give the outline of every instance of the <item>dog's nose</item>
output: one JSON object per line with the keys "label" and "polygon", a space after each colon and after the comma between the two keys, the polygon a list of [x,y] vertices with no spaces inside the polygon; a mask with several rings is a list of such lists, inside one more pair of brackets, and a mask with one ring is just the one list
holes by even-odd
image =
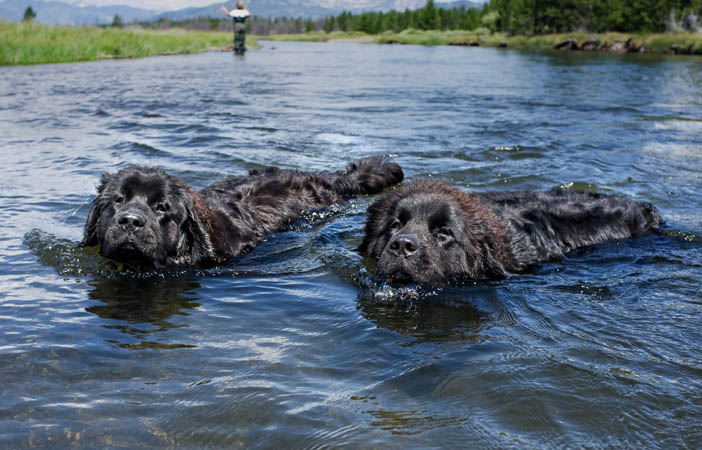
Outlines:
{"label": "dog's nose", "polygon": [[389,248],[392,253],[397,256],[403,255],[406,257],[413,255],[418,250],[419,244],[416,235],[412,234],[400,234],[391,239],[389,244]]}
{"label": "dog's nose", "polygon": [[131,211],[127,211],[119,215],[118,220],[118,224],[123,225],[127,225],[131,226],[135,228],[140,228],[144,226],[146,221],[143,216],[135,212]]}

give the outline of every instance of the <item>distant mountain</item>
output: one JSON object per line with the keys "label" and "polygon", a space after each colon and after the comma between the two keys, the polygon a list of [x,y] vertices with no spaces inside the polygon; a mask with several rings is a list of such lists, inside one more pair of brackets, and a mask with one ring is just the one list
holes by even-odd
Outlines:
{"label": "distant mountain", "polygon": [[[339,14],[344,11],[357,13],[365,11],[387,11],[391,10],[402,11],[406,9],[417,9],[422,7],[426,4],[426,0],[356,0],[352,2],[348,0],[252,0],[248,1],[244,0],[253,15],[260,17],[316,18]],[[189,8],[167,12],[157,15],[154,19],[165,18],[173,20],[181,20],[199,17],[223,17],[220,7],[224,4],[228,9],[234,9],[236,1],[230,0],[224,3],[217,3],[203,7]],[[447,3],[437,2],[437,6],[443,8],[462,7],[460,6],[482,8],[483,2],[475,2],[467,0],[461,0]]]}
{"label": "distant mountain", "polygon": [[156,11],[142,9],[119,5],[109,6],[80,6],[54,1],[30,0],[5,0],[0,2],[0,18],[9,21],[21,21],[27,7],[31,6],[37,15],[35,21],[48,24],[73,25],[90,25],[111,23],[115,15],[119,15],[124,22],[130,22],[136,20],[149,20],[155,15]]}
{"label": "distant mountain", "polygon": [[[253,15],[261,17],[286,17],[295,18],[299,17],[308,18],[316,18],[340,13],[322,6],[316,0],[243,0]],[[236,1],[229,0],[225,2],[212,4],[208,6],[188,8],[162,13],[152,19],[166,18],[173,20],[179,20],[190,19],[198,17],[215,17],[224,18],[226,17],[220,9],[223,4],[229,9],[234,9]]]}
{"label": "distant mountain", "polygon": [[[426,0],[356,0],[352,1],[346,0],[316,0],[315,3],[330,10],[344,11],[345,10],[354,12],[361,11],[386,11],[393,10],[400,11],[417,9],[422,7],[426,4]],[[461,0],[453,2],[449,0],[435,0],[438,7],[443,7],[462,6],[471,7],[469,6],[481,7],[484,2],[479,1]],[[258,0],[254,3],[258,5]]]}
{"label": "distant mountain", "polygon": [[[214,3],[208,6],[187,8],[158,14],[156,11],[136,8],[121,5],[103,6],[76,5],[55,1],[31,0],[0,0],[0,19],[11,21],[20,21],[26,8],[30,5],[37,14],[36,21],[48,24],[75,25],[91,25],[111,23],[115,15],[119,15],[124,23],[135,21],[150,21],[166,18],[173,20],[181,20],[202,17],[224,17],[220,7],[224,4],[230,9],[234,8],[235,2],[231,0],[221,3]],[[253,15],[260,17],[316,18],[340,14],[343,10],[357,13],[365,11],[388,11],[392,9],[399,11],[421,8],[426,4],[426,0],[254,0],[244,0],[249,7]],[[482,7],[482,2],[473,2],[469,0],[460,0],[455,2],[445,3],[437,2],[437,6],[447,8],[464,6]]]}

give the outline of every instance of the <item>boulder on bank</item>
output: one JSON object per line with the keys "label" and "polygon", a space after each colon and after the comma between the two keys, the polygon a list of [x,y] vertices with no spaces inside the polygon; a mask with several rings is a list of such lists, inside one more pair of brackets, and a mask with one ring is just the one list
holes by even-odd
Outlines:
{"label": "boulder on bank", "polygon": [[449,42],[448,45],[451,46],[462,46],[479,47],[481,42],[477,41],[473,41],[469,42],[463,41],[456,41],[452,42]]}
{"label": "boulder on bank", "polygon": [[600,45],[599,41],[595,40],[591,40],[583,43],[581,47],[581,50],[586,51],[594,51],[598,50]]}
{"label": "boulder on bank", "polygon": [[643,44],[639,44],[635,42],[630,38],[626,41],[627,52],[633,53],[638,52],[643,52],[644,50],[644,46]]}
{"label": "boulder on bank", "polygon": [[566,40],[561,42],[557,44],[553,47],[557,50],[579,50],[580,48],[579,44],[573,39],[568,39]]}
{"label": "boulder on bank", "polygon": [[[598,40],[587,40],[581,44],[576,40],[572,38],[569,38],[560,42],[554,46],[554,49],[560,50],[605,51],[623,53],[629,53],[644,52],[645,48],[643,43],[638,43],[629,38],[625,40],[606,41],[602,43]],[[671,46],[670,51],[673,52],[680,52],[682,49],[673,49]]]}
{"label": "boulder on bank", "polygon": [[603,45],[602,50],[610,51],[611,52],[627,53],[644,52],[644,44],[638,44],[630,38],[625,41],[618,40],[607,44]]}
{"label": "boulder on bank", "polygon": [[627,47],[626,42],[622,41],[614,41],[609,45],[604,48],[608,51],[615,52],[620,52],[622,53],[627,51]]}

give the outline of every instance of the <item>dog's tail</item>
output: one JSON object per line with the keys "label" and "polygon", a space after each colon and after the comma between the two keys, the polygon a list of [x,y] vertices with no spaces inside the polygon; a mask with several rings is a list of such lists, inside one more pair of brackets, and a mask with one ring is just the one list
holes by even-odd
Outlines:
{"label": "dog's tail", "polygon": [[350,198],[360,194],[374,194],[379,192],[386,188],[399,183],[403,180],[404,175],[400,166],[393,162],[389,161],[387,157],[367,157],[353,162],[348,167],[345,172],[337,172],[338,178],[335,184],[335,189],[343,198]]}

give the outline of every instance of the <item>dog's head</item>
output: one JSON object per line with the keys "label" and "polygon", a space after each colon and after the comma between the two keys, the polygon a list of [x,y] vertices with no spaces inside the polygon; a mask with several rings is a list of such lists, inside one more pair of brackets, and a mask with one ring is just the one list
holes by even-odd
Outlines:
{"label": "dog's head", "polygon": [[83,245],[100,245],[101,254],[119,261],[163,265],[176,265],[197,264],[213,258],[212,243],[197,213],[197,197],[183,181],[158,169],[132,166],[120,170],[115,174],[103,174],[97,197],[93,200],[85,228]]}
{"label": "dog's head", "polygon": [[359,249],[376,261],[376,272],[378,276],[396,281],[441,284],[468,279],[475,280],[495,277],[505,272],[501,262],[494,254],[495,241],[501,238],[503,230],[495,223],[496,219],[475,197],[457,190],[442,182],[421,180],[380,199],[369,207],[365,237]]}

